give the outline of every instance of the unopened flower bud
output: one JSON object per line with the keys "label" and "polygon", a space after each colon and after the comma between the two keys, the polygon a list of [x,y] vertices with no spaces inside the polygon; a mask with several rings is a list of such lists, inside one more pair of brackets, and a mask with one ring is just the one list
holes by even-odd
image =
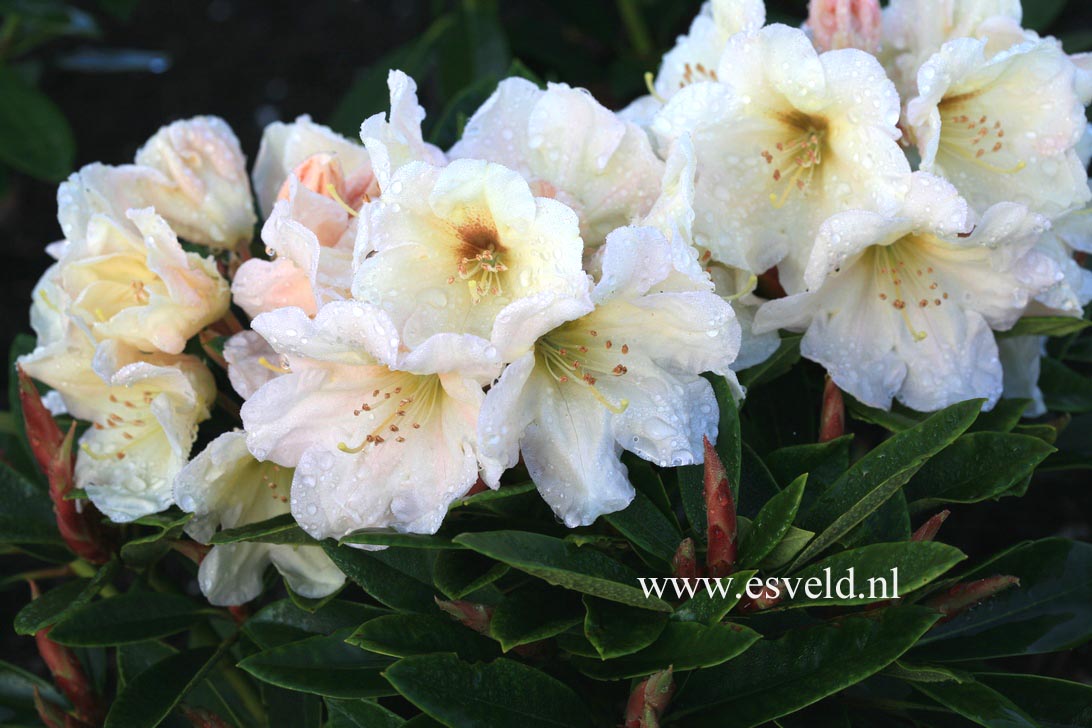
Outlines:
{"label": "unopened flower bud", "polygon": [[807,26],[812,34],[814,44],[818,50],[824,51],[848,48],[856,48],[875,54],[879,49],[882,35],[881,28],[881,13],[878,0],[810,0]]}
{"label": "unopened flower bud", "polygon": [[708,532],[707,565],[709,575],[713,577],[724,577],[731,573],[736,560],[737,548],[737,527],[735,506],[726,471],[716,451],[707,438],[703,438],[705,458],[704,473],[704,491],[707,514]]}

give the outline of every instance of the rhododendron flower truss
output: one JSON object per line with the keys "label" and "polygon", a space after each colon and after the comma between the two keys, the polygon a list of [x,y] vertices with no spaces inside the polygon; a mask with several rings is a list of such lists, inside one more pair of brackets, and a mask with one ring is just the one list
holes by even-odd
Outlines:
{"label": "rhododendron flower truss", "polygon": [[527,182],[518,173],[500,165],[479,160],[457,160],[442,168],[418,162],[400,168],[380,200],[364,208],[358,250],[363,243],[376,252],[360,261],[353,284],[354,298],[380,306],[395,322],[407,347],[414,348],[436,333],[467,333],[487,339],[494,335],[494,321],[509,306],[536,309],[548,323],[552,307],[566,308],[570,299],[587,295],[588,279],[582,268],[582,246],[577,217],[572,210],[557,200],[534,196]]}
{"label": "rhododendron flower truss", "polygon": [[408,353],[400,350],[397,331],[382,310],[354,301],[328,303],[312,320],[301,309],[287,308],[260,315],[252,324],[280,357],[270,365],[284,370],[251,395],[241,410],[248,446],[257,459],[296,468],[291,489],[291,511],[302,527],[315,538],[340,537],[364,527],[388,527],[404,531],[430,533],[438,529],[449,503],[466,492],[477,479],[475,426],[482,397],[482,384],[496,375],[495,352],[487,341],[471,336],[443,334],[430,338]]}
{"label": "rhododendron flower truss", "polygon": [[921,169],[940,175],[951,181],[978,212],[1001,201],[1018,202],[1052,218],[1088,201],[1087,174],[1076,149],[1087,127],[1083,105],[1075,89],[1075,67],[1053,39],[1024,42],[992,57],[987,57],[985,40],[959,39],[947,43],[918,71],[919,96],[908,103],[906,118],[921,154]]}
{"label": "rhododendron flower truss", "polygon": [[537,196],[555,198],[576,211],[584,243],[590,250],[601,245],[610,231],[633,222],[646,213],[659,193],[663,164],[655,155],[645,132],[600,105],[588,92],[559,84],[549,84],[545,91],[525,79],[513,78],[501,82],[497,90],[469,120],[461,139],[448,153],[453,158],[475,158],[500,163],[523,174]]}
{"label": "rhododendron flower truss", "polygon": [[[609,235],[604,251],[602,278],[593,291],[593,304],[580,315],[540,336],[528,351],[510,364],[486,395],[479,428],[484,480],[495,487],[502,472],[516,463],[520,455],[543,497],[569,527],[590,524],[600,515],[624,508],[634,496],[619,456],[624,449],[666,467],[702,462],[702,437],[716,438],[718,412],[711,385],[699,375],[709,370],[734,378],[728,369],[739,348],[740,332],[729,304],[711,291],[708,281],[696,281],[674,270],[669,243],[653,228],[623,228]],[[520,338],[519,322],[511,322],[511,337]]]}
{"label": "rhododendron flower truss", "polygon": [[[180,472],[175,482],[175,500],[182,509],[195,514],[186,526],[187,533],[200,542],[208,543],[218,528],[237,528],[288,513],[292,470],[273,463],[256,461],[247,448],[245,432],[231,431],[217,437]],[[322,598],[341,588],[345,578],[318,546],[241,542],[214,546],[201,562],[198,577],[202,592],[214,605],[240,605],[260,595],[264,568],[272,563],[295,593],[308,598]]]}
{"label": "rhododendron flower truss", "polygon": [[806,331],[801,346],[803,355],[822,364],[841,388],[871,406],[889,408],[893,396],[915,410],[932,411],[962,400],[983,397],[992,407],[1002,392],[1002,372],[991,328],[1002,330],[1013,326],[1030,299],[1060,280],[1061,273],[1048,257],[1032,249],[1047,222],[1020,205],[1008,202],[991,207],[973,229],[967,204],[947,182],[924,173],[914,173],[912,190],[896,216],[854,210],[834,216],[823,225],[805,275],[807,292],[768,302],[757,312],[756,329],[786,328]]}
{"label": "rhododendron flower truss", "polygon": [[861,207],[891,212],[904,192],[909,165],[898,144],[899,98],[874,57],[853,48],[818,54],[804,32],[776,24],[754,32],[736,34],[729,40],[718,69],[718,80],[691,83],[672,97],[651,125],[663,145],[686,133],[692,137],[698,164],[695,201],[694,241],[710,250],[716,260],[758,274],[779,263],[785,290],[798,290],[814,234],[823,220],[838,211]]}

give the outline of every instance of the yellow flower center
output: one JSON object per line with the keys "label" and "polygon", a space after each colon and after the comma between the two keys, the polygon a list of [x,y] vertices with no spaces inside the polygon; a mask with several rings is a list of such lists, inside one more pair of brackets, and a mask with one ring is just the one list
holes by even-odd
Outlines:
{"label": "yellow flower center", "polygon": [[448,277],[447,284],[452,284],[458,279],[466,282],[473,303],[477,305],[486,295],[499,296],[504,292],[504,275],[509,269],[502,260],[502,254],[505,250],[499,239],[496,227],[492,220],[486,220],[480,217],[475,217],[455,229],[456,274]]}
{"label": "yellow flower center", "polygon": [[554,331],[538,341],[535,348],[537,360],[546,372],[559,384],[585,388],[600,403],[616,414],[625,411],[629,401],[623,399],[616,403],[607,398],[596,385],[601,378],[626,376],[628,370],[623,362],[630,350],[628,343],[614,341],[595,330],[568,326]]}
{"label": "yellow flower center", "polygon": [[388,442],[402,443],[432,417],[444,394],[439,377],[435,375],[425,376],[410,375],[400,372],[391,372],[354,411],[353,415],[365,422],[366,433],[358,446],[351,446],[343,442],[338,444],[339,450],[349,453],[359,453],[369,445],[378,446]]}
{"label": "yellow flower center", "polygon": [[899,314],[915,341],[921,341],[927,337],[927,333],[914,327],[909,312],[915,308],[924,311],[930,307],[939,308],[949,299],[949,293],[943,289],[941,279],[920,253],[920,246],[930,244],[930,240],[909,236],[889,246],[877,246],[871,250],[878,298],[883,302],[891,305]]}
{"label": "yellow flower center", "polygon": [[1005,141],[1005,129],[1002,120],[978,113],[968,108],[970,101],[979,94],[969,93],[942,100],[938,107],[942,121],[939,145],[941,150],[982,167],[993,173],[1010,174],[1022,170],[1026,165],[1024,161],[1012,158]]}
{"label": "yellow flower center", "polygon": [[774,144],[772,148],[762,149],[761,156],[771,170],[772,187],[774,191],[770,193],[770,201],[776,209],[782,207],[794,190],[804,195],[820,170],[826,148],[827,120],[794,111],[790,113],[777,113],[776,118],[785,128],[785,136]]}

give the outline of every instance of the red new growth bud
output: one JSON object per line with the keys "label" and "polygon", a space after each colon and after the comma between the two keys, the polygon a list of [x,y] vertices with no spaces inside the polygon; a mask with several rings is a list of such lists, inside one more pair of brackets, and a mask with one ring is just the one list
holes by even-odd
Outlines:
{"label": "red new growth bud", "polygon": [[950,514],[949,510],[946,509],[933,516],[920,526],[911,536],[911,541],[919,542],[924,541],[933,541],[940,528]]}
{"label": "red new growth bud", "polygon": [[1006,575],[998,575],[978,580],[957,584],[927,600],[924,604],[938,610],[943,616],[941,623],[949,621],[968,609],[1005,590],[1020,583],[1018,577]]}
{"label": "red new growth bud", "polygon": [[725,469],[714,448],[707,438],[703,437],[705,462],[704,467],[704,493],[707,515],[707,556],[706,560],[709,577],[724,577],[731,573],[735,563],[737,550],[737,529],[735,505]]}
{"label": "red new growth bud", "polygon": [[675,688],[673,681],[672,667],[655,673],[639,683],[632,692],[627,704],[625,718],[625,728],[660,728],[659,720],[669,703]]}
{"label": "red new growth bud", "polygon": [[672,559],[673,576],[681,578],[691,579],[698,576],[698,565],[696,561],[696,552],[694,540],[690,538],[686,538],[679,545]]}
{"label": "red new growth bud", "polygon": [[190,722],[194,728],[229,728],[229,724],[218,715],[205,709],[182,706],[181,710],[184,715]]}
{"label": "red new growth bud", "polygon": [[59,531],[66,544],[76,555],[93,564],[104,564],[110,559],[109,549],[104,545],[108,540],[105,536],[100,515],[89,503],[79,512],[76,501],[66,500],[74,485],[74,456],[75,422],[64,437],[51,414],[44,406],[37,389],[20,367],[18,371],[20,401],[29,441],[37,462],[49,481],[49,490]]}
{"label": "red new growth bud", "polygon": [[[98,697],[94,692],[79,660],[72,650],[49,639],[48,633],[53,628],[49,627],[38,631],[35,635],[36,646],[42,659],[48,668],[58,689],[64,694],[72,705],[77,718],[86,723],[99,724],[106,713]],[[37,584],[33,581],[29,581],[33,600],[40,596]]]}
{"label": "red new growth bud", "polygon": [[465,626],[482,634],[488,634],[493,611],[491,607],[463,600],[443,600],[436,598],[435,600],[438,606]]}
{"label": "red new growth bud", "polygon": [[34,704],[40,719],[47,728],[88,728],[88,725],[65,712],[62,707],[43,697],[38,687],[34,687]]}
{"label": "red new growth bud", "polygon": [[845,407],[841,391],[828,375],[825,381],[821,409],[818,438],[819,442],[827,442],[835,439],[845,434]]}

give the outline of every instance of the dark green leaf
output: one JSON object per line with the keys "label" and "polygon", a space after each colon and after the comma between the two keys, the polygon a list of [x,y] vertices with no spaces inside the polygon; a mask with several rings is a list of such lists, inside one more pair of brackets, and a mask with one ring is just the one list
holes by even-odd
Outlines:
{"label": "dark green leaf", "polygon": [[404,548],[431,549],[436,550],[458,550],[464,548],[449,539],[438,535],[403,533],[387,529],[363,529],[352,532],[339,540],[339,544],[357,544],[387,546],[396,546]]}
{"label": "dark green leaf", "polygon": [[584,634],[602,659],[608,659],[630,654],[646,647],[654,642],[663,631],[667,621],[667,615],[586,596],[583,599],[586,610],[586,616],[584,622]]}
{"label": "dark green leaf", "polygon": [[406,722],[396,714],[371,701],[361,700],[347,700],[326,699],[330,719],[324,728],[398,728]]}
{"label": "dark green leaf", "polygon": [[1045,356],[1041,361],[1041,371],[1038,383],[1044,397],[1044,401],[1048,409],[1073,413],[1084,413],[1092,411],[1092,379],[1083,376],[1056,360]]}
{"label": "dark green leaf", "polygon": [[[808,475],[809,491],[821,492],[831,485],[849,466],[849,453],[853,435],[847,435],[827,442],[788,446],[772,451],[765,456],[764,461],[780,487],[786,487],[804,473]],[[805,504],[810,499],[805,497]]]}
{"label": "dark green leaf", "polygon": [[552,584],[595,596],[647,609],[669,612],[671,607],[658,598],[646,598],[638,585],[637,576],[632,570],[591,547],[580,547],[553,537],[521,531],[494,531],[490,532],[460,534],[455,541],[512,567],[540,578]]}
{"label": "dark green leaf", "polygon": [[35,675],[9,663],[0,661],[0,720],[5,725],[24,725],[28,726],[41,725],[34,703],[34,692],[36,688],[44,698],[56,704],[62,704],[66,701],[51,684]]}
{"label": "dark green leaf", "polygon": [[909,409],[897,401],[892,403],[890,411],[871,407],[860,402],[850,395],[842,393],[847,409],[857,419],[877,425],[893,432],[899,432],[920,424],[928,415]]}
{"label": "dark green leaf", "polygon": [[393,661],[388,657],[369,652],[344,641],[351,634],[351,629],[345,629],[328,636],[316,636],[272,648],[250,656],[241,661],[238,666],[260,680],[283,688],[337,698],[366,698],[390,695],[394,692],[380,673]]}
{"label": "dark green leaf", "polygon": [[501,501],[511,498],[516,498],[536,491],[536,487],[533,481],[510,485],[504,485],[496,490],[486,490],[454,501],[450,507],[452,509],[471,506],[487,505],[495,501]]}
{"label": "dark green leaf", "polygon": [[652,556],[652,567],[669,572],[672,558],[683,537],[674,524],[642,491],[637,490],[633,501],[624,510],[606,515],[605,520],[613,526],[632,543],[646,553]]}
{"label": "dark green leaf", "polygon": [[767,558],[788,532],[797,513],[808,477],[806,473],[792,482],[786,489],[770,498],[758,513],[749,530],[747,537],[741,544],[741,555],[739,563],[741,568],[755,567]]}
{"label": "dark green leaf", "polygon": [[762,363],[739,372],[738,378],[742,386],[748,389],[773,380],[787,372],[800,358],[800,342],[803,337],[799,334],[784,335],[777,350]]}
{"label": "dark green leaf", "polygon": [[142,537],[131,539],[122,545],[120,553],[124,562],[129,565],[143,567],[149,565],[163,556],[170,550],[170,541],[180,537],[185,525],[193,517],[193,513],[180,513],[176,511],[142,517],[134,522],[140,525],[155,527],[157,532]]}
{"label": "dark green leaf", "polygon": [[576,728],[593,725],[590,714],[578,695],[562,682],[534,668],[503,658],[487,663],[469,664],[450,654],[434,654],[404,658],[390,667],[384,674],[402,695],[437,720],[463,728]]}
{"label": "dark green leaf", "polygon": [[1000,399],[990,411],[981,413],[973,425],[969,428],[968,432],[988,431],[999,432],[1010,432],[1018,425],[1025,411],[1033,400],[1020,398]]}
{"label": "dark green leaf", "polygon": [[434,566],[434,583],[449,599],[460,599],[492,583],[509,572],[508,567],[469,550],[460,551],[442,551],[437,557]]}
{"label": "dark green leaf", "polygon": [[[798,576],[800,590],[790,601],[792,607],[819,605],[854,605],[890,599],[908,594],[931,582],[967,557],[957,549],[939,542],[905,542],[879,543],[837,553],[810,565],[794,574],[794,582]],[[812,591],[819,596],[807,596],[805,589],[812,579]],[[829,598],[825,594],[827,581],[834,587]],[[897,577],[892,573],[897,568]]]}
{"label": "dark green leaf", "polygon": [[505,651],[518,646],[549,638],[567,630],[583,621],[584,611],[580,598],[576,593],[568,590],[550,587],[537,581],[508,593],[495,609],[490,624],[490,635],[499,641]]}
{"label": "dark green leaf", "polygon": [[436,553],[431,550],[393,548],[382,551],[365,551],[345,546],[337,546],[326,540],[322,545],[325,551],[346,576],[358,584],[370,595],[380,602],[395,609],[427,613],[432,612],[435,608],[434,598],[436,593],[432,585],[432,566]]}
{"label": "dark green leaf", "polygon": [[753,570],[743,570],[734,573],[722,582],[723,590],[718,590],[716,584],[707,581],[702,583],[695,595],[676,609],[670,618],[677,621],[693,621],[708,625],[717,623],[738,603],[749,580],[758,573]]}
{"label": "dark green leaf", "polygon": [[387,614],[387,610],[344,600],[334,600],[312,612],[300,608],[287,598],[264,607],[245,622],[244,630],[260,647],[267,648],[286,643],[300,640],[313,635],[328,635],[338,630],[359,625],[370,619]]}
{"label": "dark green leaf", "polygon": [[877,509],[912,477],[924,463],[954,441],[974,421],[981,407],[981,400],[969,400],[949,407],[932,415],[918,425],[893,435],[855,463],[844,475],[819,497],[802,519],[803,525],[820,533],[803,549],[794,562],[794,566],[800,565],[829,547]]}
{"label": "dark green leaf", "polygon": [[761,640],[740,656],[716,668],[695,672],[681,689],[669,710],[669,719],[687,727],[715,726],[719,728],[757,725],[802,708],[858,682],[880,670],[903,654],[939,617],[933,610],[910,606],[889,608],[870,615],[848,617],[834,623],[793,630],[776,640]]}
{"label": "dark green leaf", "polygon": [[964,435],[925,464],[911,479],[905,488],[906,497],[911,501],[911,508],[916,512],[946,503],[971,503],[998,497],[1031,474],[1037,465],[1056,450],[1038,438],[999,432],[972,432]]}
{"label": "dark green leaf", "polygon": [[184,630],[217,612],[184,596],[167,593],[134,591],[125,594],[93,602],[73,611],[51,630],[50,637],[58,643],[75,646],[108,646],[142,641],[166,636]]}
{"label": "dark green leaf", "polygon": [[213,535],[209,542],[215,545],[242,542],[255,542],[277,544],[303,545],[307,544],[314,545],[315,541],[299,527],[290,513],[286,513],[266,520],[235,528],[222,530]]}
{"label": "dark green leaf", "polygon": [[961,582],[997,575],[1012,575],[1020,579],[1020,584],[998,594],[931,631],[914,651],[914,658],[925,660],[972,660],[1024,654],[1035,654],[1070,649],[1092,638],[1092,544],[1061,539],[1046,539],[1017,546],[961,576]]}
{"label": "dark green leaf", "polygon": [[762,637],[757,632],[737,624],[719,624],[707,625],[696,622],[669,621],[658,639],[646,648],[632,654],[609,660],[575,656],[571,660],[580,671],[596,679],[609,680],[643,676],[672,666],[676,672],[714,666],[732,659],[743,653]]}
{"label": "dark green leaf", "polygon": [[974,723],[989,728],[1039,728],[1038,724],[1003,695],[988,687],[972,680],[957,682],[930,683],[915,683],[914,687],[934,700]]}
{"label": "dark green leaf", "polygon": [[383,655],[399,657],[437,652],[452,652],[467,660],[487,660],[499,656],[500,651],[497,644],[455,621],[449,615],[439,616],[412,614],[396,614],[378,617],[365,623],[348,637],[346,641],[363,649]]}
{"label": "dark green leaf", "polygon": [[43,594],[23,607],[15,617],[14,626],[17,634],[30,635],[61,620],[67,615],[90,601],[102,587],[109,583],[117,568],[117,561],[111,561],[97,571],[92,579],[79,579],[68,582]]}
{"label": "dark green leaf", "polygon": [[213,647],[200,647],[169,656],[148,668],[131,680],[119,692],[108,713],[104,728],[150,728],[159,724],[171,711],[204,677],[220,658],[224,652]]}
{"label": "dark green leaf", "polygon": [[979,681],[1001,693],[1029,715],[1043,728],[1092,728],[1092,686],[1069,681],[1039,676],[1002,673],[986,673],[976,675]]}
{"label": "dark green leaf", "polygon": [[0,67],[0,97],[5,101],[0,107],[0,160],[20,171],[46,181],[59,182],[71,171],[75,155],[75,146],[71,129],[63,114],[51,100],[38,90],[28,85],[9,67]]}
{"label": "dark green leaf", "polygon": [[46,492],[11,469],[7,464],[0,462],[0,503],[5,504],[0,510],[0,543],[11,544],[63,544],[57,529],[51,502]]}

